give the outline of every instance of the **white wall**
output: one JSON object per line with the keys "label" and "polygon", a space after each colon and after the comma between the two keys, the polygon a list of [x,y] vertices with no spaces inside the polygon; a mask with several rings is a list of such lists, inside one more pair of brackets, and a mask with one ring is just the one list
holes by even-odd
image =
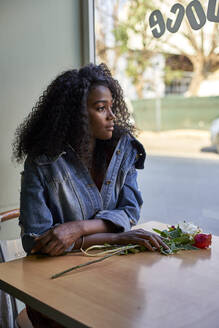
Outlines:
{"label": "white wall", "polygon": [[[51,80],[62,71],[74,67],[79,67],[94,58],[94,52],[92,55],[92,44],[85,42],[92,25],[92,12],[93,0],[0,0],[0,188],[0,212],[19,206],[20,172],[24,168],[11,162],[12,149],[11,145],[16,127],[31,110],[38,98]],[[0,239],[8,238],[7,231],[14,236],[19,230],[13,231],[14,222],[4,223],[0,226]]]}
{"label": "white wall", "polygon": [[78,0],[66,0],[62,1],[58,0],[0,0],[0,141],[0,184],[1,188],[0,197],[0,210],[18,206],[19,202],[19,184],[21,167],[15,167],[11,162],[11,144],[15,130],[17,126],[31,109],[41,93],[51,80],[60,72],[71,67],[78,67],[81,65],[80,26],[80,5]]}

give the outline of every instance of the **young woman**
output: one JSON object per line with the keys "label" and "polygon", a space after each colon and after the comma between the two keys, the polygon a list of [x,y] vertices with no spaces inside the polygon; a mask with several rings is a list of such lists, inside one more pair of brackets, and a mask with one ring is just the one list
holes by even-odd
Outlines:
{"label": "young woman", "polygon": [[18,162],[25,159],[24,171],[22,175],[20,205],[20,223],[22,230],[22,240],[24,249],[28,253],[39,252],[54,256],[63,254],[74,249],[86,248],[93,244],[128,244],[133,243],[143,245],[150,250],[158,249],[161,245],[168,249],[159,236],[141,229],[131,231],[131,227],[138,222],[142,203],[142,198],[137,183],[137,174],[136,169],[143,169],[145,157],[144,147],[133,137],[134,127],[130,124],[128,110],[123,98],[123,92],[118,82],[112,76],[106,65],[102,64],[98,66],[91,64],[78,70],[74,69],[65,72],[57,77],[47,88],[32,111],[16,131],[16,138],[14,144],[14,155]]}

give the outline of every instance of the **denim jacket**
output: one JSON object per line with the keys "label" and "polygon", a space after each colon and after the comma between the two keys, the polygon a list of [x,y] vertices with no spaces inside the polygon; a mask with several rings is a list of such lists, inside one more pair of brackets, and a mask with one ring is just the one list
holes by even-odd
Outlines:
{"label": "denim jacket", "polygon": [[44,155],[40,156],[34,160],[27,157],[22,174],[21,185],[20,210],[20,216],[19,220],[22,230],[22,240],[25,251],[29,252],[33,246],[33,236],[40,235],[55,225],[74,220],[102,219],[110,221],[116,225],[119,231],[128,231],[139,219],[141,206],[143,202],[137,183],[137,173],[136,169],[143,169],[146,154],[142,145],[133,137],[129,135],[124,135],[120,139],[116,147],[104,178],[101,190],[99,191],[87,169],[82,163],[76,153],[70,146],[56,158],[51,159]]}

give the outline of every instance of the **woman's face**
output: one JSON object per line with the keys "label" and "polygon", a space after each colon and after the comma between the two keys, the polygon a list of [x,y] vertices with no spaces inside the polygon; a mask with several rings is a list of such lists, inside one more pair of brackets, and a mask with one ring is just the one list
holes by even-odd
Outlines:
{"label": "woman's face", "polygon": [[92,136],[96,139],[106,140],[111,138],[113,133],[115,116],[112,111],[112,101],[113,103],[112,95],[109,89],[104,86],[100,85],[92,88],[88,96],[87,104],[87,108],[90,122]]}

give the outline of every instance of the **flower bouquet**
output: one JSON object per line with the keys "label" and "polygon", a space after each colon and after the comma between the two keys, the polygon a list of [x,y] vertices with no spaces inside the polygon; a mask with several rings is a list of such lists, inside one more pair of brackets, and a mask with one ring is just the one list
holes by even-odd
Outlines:
{"label": "flower bouquet", "polygon": [[[165,249],[160,245],[160,253],[166,255],[170,255],[176,253],[181,250],[195,250],[208,248],[211,244],[212,239],[212,235],[203,233],[202,229],[190,222],[183,221],[185,222],[181,222],[176,226],[172,225],[163,230],[153,228],[153,231],[160,235],[165,244],[169,247],[169,250]],[[108,253],[118,253],[122,255],[130,253],[136,253],[146,251],[147,249],[146,247],[139,245],[130,245],[118,247],[105,244],[101,246],[92,246],[85,251],[82,250],[85,255],[90,256],[105,255]],[[90,253],[90,251],[99,248],[109,248],[109,249],[99,253],[95,254]]]}
{"label": "flower bouquet", "polygon": [[[160,253],[166,255],[176,254],[175,253],[181,250],[189,250],[206,249],[211,245],[212,235],[203,233],[201,229],[197,226],[190,222],[188,223],[184,221],[180,223],[176,226],[167,226],[167,229],[161,230],[153,228],[153,231],[160,235],[165,244],[170,248],[166,249],[162,246],[160,246]],[[72,267],[64,271],[54,275],[50,278],[54,279],[61,276],[66,273],[79,268],[95,263],[102,261],[116,254],[121,255],[125,255],[129,253],[137,253],[142,252],[147,250],[147,248],[143,246],[137,244],[135,245],[131,244],[123,246],[114,246],[106,244],[104,245],[94,245],[85,250],[81,249],[81,252],[87,256],[94,257],[99,256],[100,258]],[[99,251],[94,253],[93,254],[93,250]]]}
{"label": "flower bouquet", "polygon": [[162,238],[166,245],[169,246],[169,250],[164,249],[161,245],[160,252],[165,255],[173,254],[181,250],[194,250],[207,248],[211,245],[212,235],[210,234],[204,234],[200,228],[191,223],[184,222],[179,223],[177,226],[171,226],[164,230],[153,229],[153,231],[159,234]]}

